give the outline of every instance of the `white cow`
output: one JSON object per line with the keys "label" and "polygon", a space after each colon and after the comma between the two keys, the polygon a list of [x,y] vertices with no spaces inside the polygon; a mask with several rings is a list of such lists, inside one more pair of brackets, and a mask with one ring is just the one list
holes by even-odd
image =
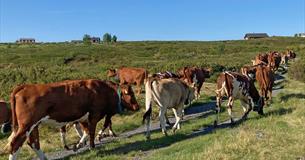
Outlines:
{"label": "white cow", "polygon": [[176,121],[172,129],[175,133],[176,129],[180,129],[180,125],[179,123],[182,118],[182,111],[185,105],[190,103],[195,97],[194,93],[195,89],[193,87],[189,87],[186,83],[178,79],[173,78],[165,79],[161,79],[149,78],[145,84],[146,98],[146,111],[143,117],[143,124],[147,119],[146,125],[147,129],[146,138],[150,140],[150,121],[152,109],[152,102],[155,102],[160,108],[159,114],[160,122],[163,134],[167,135],[165,126],[166,122],[166,113],[167,109],[172,109],[176,117]]}

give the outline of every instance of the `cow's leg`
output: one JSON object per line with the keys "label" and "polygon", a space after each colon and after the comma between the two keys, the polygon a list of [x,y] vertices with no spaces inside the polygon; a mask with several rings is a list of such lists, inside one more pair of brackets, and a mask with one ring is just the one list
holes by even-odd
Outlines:
{"label": "cow's leg", "polygon": [[28,144],[35,152],[39,158],[41,160],[45,160],[47,159],[43,152],[40,149],[39,136],[38,127],[36,126],[31,133],[28,139]]}
{"label": "cow's leg", "polygon": [[67,150],[69,150],[69,147],[67,146],[66,139],[66,126],[64,126],[60,128],[61,141],[63,145],[63,147]]}
{"label": "cow's leg", "polygon": [[9,160],[16,160],[21,148],[23,144],[26,139],[26,131],[28,131],[24,128],[23,127],[19,127],[16,133],[12,132],[13,136],[12,139],[10,143],[9,150],[10,155],[9,156]]}
{"label": "cow's leg", "polygon": [[173,129],[174,134],[176,130],[176,129],[180,129],[180,123],[182,116],[182,114],[183,104],[179,106],[178,106],[177,110],[174,108],[172,109],[174,113],[176,120],[176,121],[172,129]]}
{"label": "cow's leg", "polygon": [[94,142],[95,136],[96,126],[100,119],[101,119],[105,116],[101,116],[98,114],[89,114],[88,125],[89,128],[90,148],[91,149],[95,148],[95,144]]}
{"label": "cow's leg", "polygon": [[200,97],[200,91],[203,84],[204,83],[199,83],[197,87],[197,97],[195,98],[199,99]]}
{"label": "cow's leg", "polygon": [[98,132],[98,139],[100,142],[102,138],[107,136],[107,134],[105,132],[106,129],[109,128],[109,136],[114,136],[115,138],[116,134],[113,132],[112,127],[111,117],[113,116],[110,115],[106,115],[105,121],[104,124],[103,129]]}
{"label": "cow's leg", "polygon": [[252,110],[253,106],[252,107],[253,103],[251,98],[248,98],[247,106],[248,106],[247,110],[245,111],[243,117],[242,115],[242,119],[247,119],[247,117],[250,111]]}
{"label": "cow's leg", "polygon": [[[165,116],[166,124],[170,126],[171,126],[171,124],[168,118],[167,113],[166,111]],[[161,122],[160,124],[160,129],[161,127]]]}
{"label": "cow's leg", "polygon": [[166,107],[161,106],[160,109],[159,115],[161,127],[162,129],[162,133],[167,136],[166,127],[165,125],[166,123],[165,119]]}
{"label": "cow's leg", "polygon": [[89,126],[87,122],[79,122],[79,123],[81,126],[83,130],[84,131],[82,136],[77,145],[75,146],[74,146],[73,150],[75,151],[84,146],[88,138],[89,132]]}
{"label": "cow's leg", "polygon": [[272,101],[272,85],[269,89],[269,96],[268,96],[270,101]]}
{"label": "cow's leg", "polygon": [[117,136],[114,132],[112,128],[112,122],[110,118],[109,129],[109,136],[113,137],[117,137]]}
{"label": "cow's leg", "polygon": [[139,96],[141,93],[141,83],[139,82],[136,83],[137,87],[137,95]]}
{"label": "cow's leg", "polygon": [[73,124],[74,128],[77,133],[80,139],[83,135],[83,131],[79,123],[78,122]]}
{"label": "cow's leg", "polygon": [[222,98],[220,96],[216,96],[216,101],[215,112],[215,116],[214,127],[216,127],[218,123],[220,110]]}
{"label": "cow's leg", "polygon": [[230,116],[231,124],[234,124],[234,120],[232,111],[233,101],[234,103],[234,98],[231,96],[230,96],[227,104],[227,108],[229,116]]}

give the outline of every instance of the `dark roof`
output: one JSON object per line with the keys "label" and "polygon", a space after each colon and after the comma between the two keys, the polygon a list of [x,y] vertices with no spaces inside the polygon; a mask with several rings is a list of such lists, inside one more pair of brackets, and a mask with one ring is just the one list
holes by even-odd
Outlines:
{"label": "dark roof", "polygon": [[36,40],[33,38],[21,38],[18,40]]}
{"label": "dark roof", "polygon": [[89,39],[94,40],[95,39],[96,40],[100,40],[100,37],[92,37]]}
{"label": "dark roof", "polygon": [[267,33],[249,33],[245,34],[244,38],[262,38],[269,37]]}

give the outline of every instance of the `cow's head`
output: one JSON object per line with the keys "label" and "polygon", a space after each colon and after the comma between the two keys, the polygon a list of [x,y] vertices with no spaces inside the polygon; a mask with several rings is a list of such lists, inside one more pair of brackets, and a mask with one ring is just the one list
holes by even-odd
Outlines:
{"label": "cow's head", "polygon": [[247,77],[251,80],[254,80],[255,79],[256,71],[256,67],[254,66],[245,66],[241,68],[241,73]]}
{"label": "cow's head", "polygon": [[117,75],[116,70],[114,69],[108,69],[107,72],[107,77],[113,77]]}
{"label": "cow's head", "polygon": [[264,98],[260,96],[254,84],[254,81],[250,81],[249,91],[254,103],[254,110],[255,110],[261,115],[265,114],[263,112],[263,108],[265,104],[264,102]]}
{"label": "cow's head", "polygon": [[133,91],[130,85],[120,85],[121,91],[121,100],[122,100],[121,102],[122,104],[126,109],[135,111],[139,110],[139,105],[136,99]]}
{"label": "cow's head", "polygon": [[209,68],[202,68],[202,72],[203,72],[205,78],[210,78],[211,73],[212,75],[213,70],[210,66]]}

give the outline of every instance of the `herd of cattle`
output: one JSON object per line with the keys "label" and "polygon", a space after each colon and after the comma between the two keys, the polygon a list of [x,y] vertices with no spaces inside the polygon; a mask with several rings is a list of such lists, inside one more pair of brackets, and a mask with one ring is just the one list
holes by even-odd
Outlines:
{"label": "herd of cattle", "polygon": [[[63,144],[66,149],[71,149],[67,146],[65,137],[67,124],[73,124],[80,138],[79,142],[73,147],[74,151],[84,146],[89,137],[89,144],[91,148],[95,147],[94,141],[97,123],[105,117],[105,121],[103,129],[99,131],[97,137],[99,140],[106,136],[115,136],[112,127],[111,117],[117,113],[121,112],[125,109],[136,111],[140,108],[130,84],[135,84],[137,88],[137,95],[141,94],[141,85],[145,83],[145,100],[146,110],[143,116],[143,124],[146,121],[147,132],[145,137],[150,138],[150,124],[152,108],[153,103],[157,104],[160,109],[159,113],[160,123],[163,134],[167,135],[166,130],[166,123],[169,123],[166,115],[167,109],[172,109],[176,119],[173,130],[180,129],[180,120],[182,119],[184,106],[190,103],[200,96],[200,90],[206,78],[209,78],[212,71],[210,68],[192,67],[183,67],[176,73],[166,71],[149,75],[147,70],[142,68],[123,67],[118,69],[109,69],[106,76],[117,78],[120,82],[119,84],[109,81],[91,79],[87,80],[69,80],[60,82],[45,84],[26,84],[15,87],[10,96],[10,108],[5,101],[0,101],[0,122],[2,125],[2,132],[8,132],[12,130],[6,149],[10,152],[9,159],[16,159],[19,151],[25,141],[36,153],[40,159],[46,159],[46,157],[40,149],[38,125],[42,123],[56,126],[60,128],[61,138]],[[228,97],[228,102],[227,107],[232,123],[234,123],[232,112],[233,100],[239,99],[244,110],[244,114],[242,118],[246,119],[248,114],[252,109],[263,115],[263,107],[266,101],[270,100],[272,96],[272,87],[274,83],[274,72],[278,69],[281,63],[286,68],[287,61],[296,57],[296,55],[293,51],[289,50],[284,53],[272,52],[265,54],[259,54],[256,56],[252,66],[243,66],[240,73],[227,71],[221,73],[218,77],[216,87],[216,117],[214,125],[217,125],[221,102],[224,96]],[[254,84],[255,79],[258,83],[260,91],[259,93]],[[108,129],[108,135],[105,130]]]}

